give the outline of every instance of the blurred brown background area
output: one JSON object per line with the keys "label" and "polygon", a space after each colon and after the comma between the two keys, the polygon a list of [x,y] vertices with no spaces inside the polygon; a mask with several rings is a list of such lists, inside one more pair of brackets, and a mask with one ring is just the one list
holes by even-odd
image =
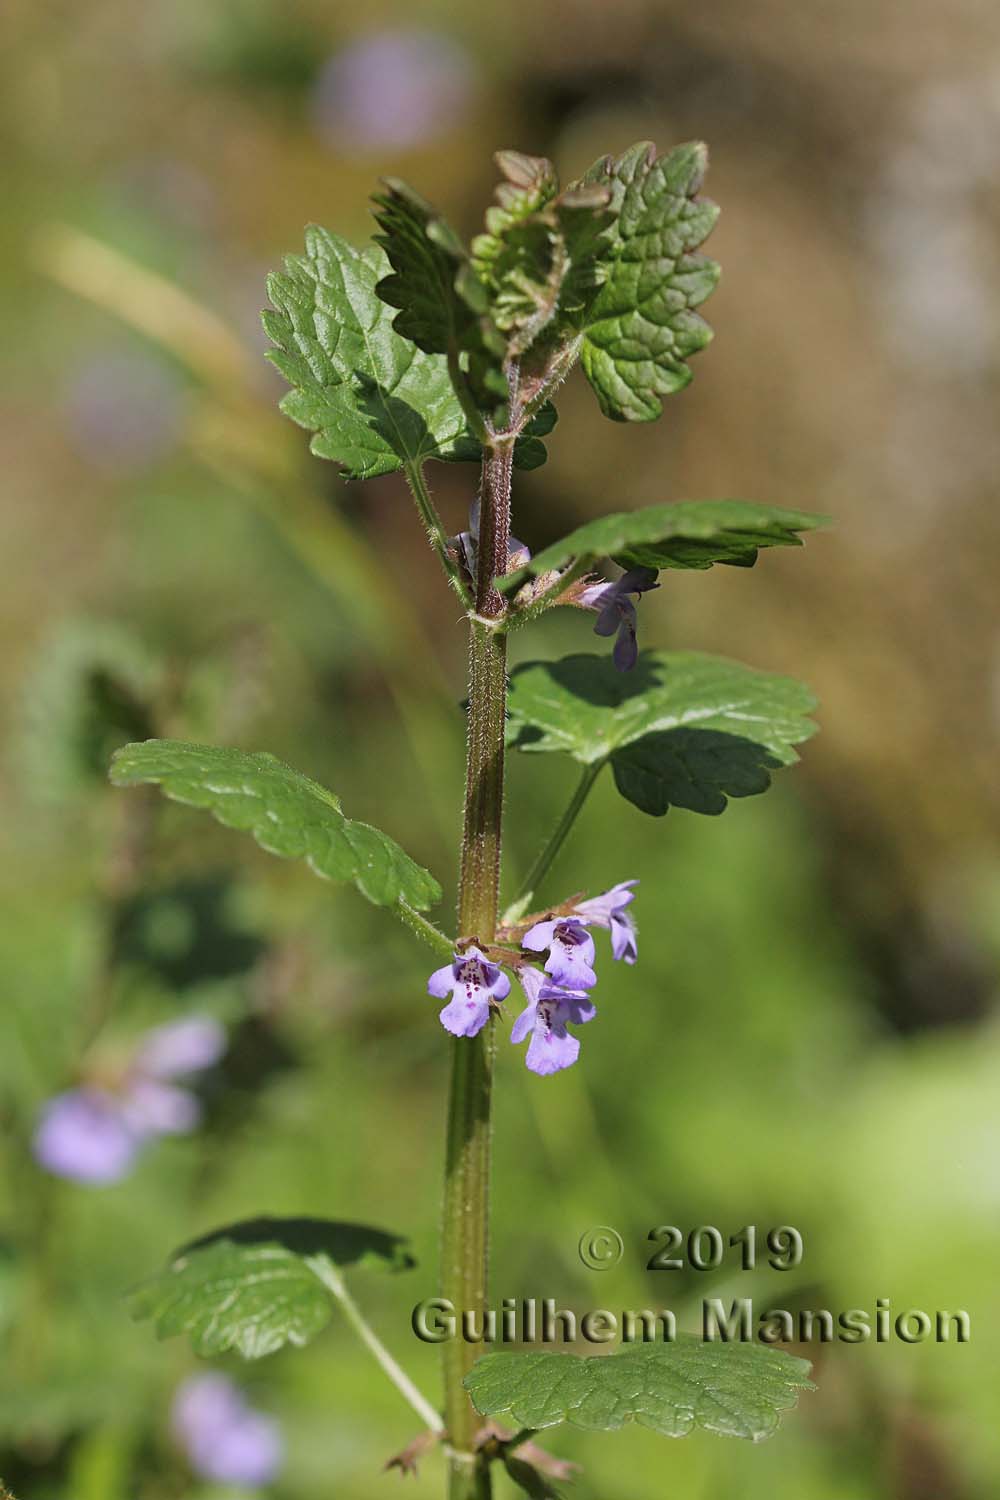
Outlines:
{"label": "blurred brown background area", "polygon": [[[958,1162],[979,1194],[958,1242],[988,1268],[995,1259],[995,1138],[960,1111],[978,1040],[984,1041],[975,1100],[993,1097],[1000,935],[1000,612],[998,608],[1000,429],[1000,8],[971,0],[651,4],[651,0],[323,5],[317,0],[89,0],[81,5],[7,0],[1,98],[5,164],[0,424],[7,474],[0,500],[0,688],[13,751],[0,764],[7,887],[87,889],[88,812],[45,823],[22,798],[46,711],[32,675],[50,640],[78,620],[112,618],[167,655],[182,687],[166,691],[165,728],[199,738],[263,744],[350,795],[436,871],[451,857],[461,763],[462,628],[429,562],[399,477],[347,487],[275,408],[284,387],[263,358],[264,279],[315,220],[357,241],[371,234],[368,195],[380,174],[404,176],[471,234],[494,187],[491,152],[502,146],[553,157],[565,177],[645,136],[663,147],[698,136],[712,149],[706,191],[723,209],[709,247],[724,275],[705,312],[717,336],[658,423],[632,428],[603,421],[582,378],[565,386],[546,467],[519,480],[515,531],[535,549],[599,512],[674,499],[729,496],[830,513],[834,524],[798,553],[767,552],[755,569],[672,575],[640,606],[643,642],[719,651],[811,683],[823,732],[808,745],[771,825],[747,821],[738,848],[671,818],[635,837],[732,878],[732,904],[697,874],[735,924],[744,892],[773,880],[778,917],[761,925],[760,949],[773,964],[785,920],[803,949],[860,955],[858,979],[835,981],[795,956],[773,981],[789,1008],[762,1016],[758,1030],[810,1013],[762,1083],[775,1091],[794,1052],[815,1064],[840,996],[843,1052],[892,1039],[892,1062],[854,1096],[824,1077],[810,1144],[827,1130],[843,1162],[830,1192],[792,1138],[784,1167],[814,1210],[837,1195],[875,1217],[885,1183],[871,1158],[883,1145],[911,1236],[930,1230]],[[982,1386],[952,1362],[943,1376],[849,1377],[831,1361],[806,1440],[791,1453],[779,1500],[964,1500],[1000,1463],[992,1434],[967,1458]],[[601,1130],[652,1153],[652,1116],[614,1102],[615,1053],[594,1085]],[[294,1496],[328,1493],[322,1413],[301,1427]],[[471,469],[434,464],[429,475],[447,523],[459,530],[476,480]],[[355,951],[329,985],[363,1045],[354,992],[366,955]],[[865,1245],[863,1222],[828,1228],[833,1282]],[[954,1155],[915,1144],[930,1099],[954,1132]],[[528,654],[591,648],[575,615]],[[436,1145],[437,1101],[417,1083],[403,1102]],[[291,944],[270,954],[272,974],[329,969]],[[678,1456],[677,1493],[708,1494],[708,1468]],[[393,1042],[408,1044],[395,947],[390,945]],[[607,801],[593,813],[611,847],[631,849]],[[293,1127],[265,1162],[279,1183],[297,1143]],[[279,929],[300,889],[277,874]],[[291,1010],[309,1045],[332,1023]],[[348,1401],[353,1386],[337,1367],[322,1394]],[[552,1124],[539,1156],[565,1167]],[[188,1493],[153,1481],[138,1491],[147,1500]],[[514,829],[511,846],[522,860],[538,837]],[[282,1387],[308,1408],[307,1374]],[[556,809],[527,791],[529,809],[551,821]],[[803,1456],[806,1441],[827,1444],[822,1466]],[[721,1202],[723,1166],[703,1168]],[[399,1085],[390,1053],[375,1074]],[[592,1215],[577,1184],[578,1229]],[[526,1212],[508,1185],[506,1211]],[[688,1185],[703,1171],[692,1147]]]}

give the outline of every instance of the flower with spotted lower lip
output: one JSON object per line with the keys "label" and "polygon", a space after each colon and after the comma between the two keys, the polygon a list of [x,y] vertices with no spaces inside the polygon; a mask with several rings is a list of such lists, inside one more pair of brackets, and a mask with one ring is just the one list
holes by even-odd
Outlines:
{"label": "flower with spotted lower lip", "polygon": [[433,972],[428,981],[428,993],[437,998],[444,998],[451,993],[452,999],[440,1012],[440,1020],[445,1029],[456,1036],[475,1036],[486,1023],[492,1006],[506,998],[510,991],[510,980],[499,966],[489,961],[478,948],[471,946],[463,954],[456,953],[452,962]]}

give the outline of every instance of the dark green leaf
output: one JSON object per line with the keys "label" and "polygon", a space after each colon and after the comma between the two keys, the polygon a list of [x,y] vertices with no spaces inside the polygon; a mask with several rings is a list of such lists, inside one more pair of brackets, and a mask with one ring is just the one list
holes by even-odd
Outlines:
{"label": "dark green leaf", "polygon": [[454,286],[457,272],[468,257],[460,239],[433,207],[404,182],[390,177],[384,181],[385,191],[374,195],[375,217],[383,232],[375,237],[385,251],[394,272],[379,282],[376,289],[382,301],[399,310],[392,323],[398,333],[425,352],[446,354],[451,344],[458,345],[461,331],[471,318],[471,309],[459,297]]}
{"label": "dark green leaf", "polygon": [[367,898],[380,906],[403,902],[421,911],[441,899],[440,887],[428,872],[415,864],[391,838],[371,826],[346,819],[334,794],[269,754],[156,739],[123,747],[112,759],[111,780],[120,786],[156,782],[174,800],[207,809],[226,826],[252,832],[258,843],[268,851],[285,857],[305,859],[315,873],[335,881],[352,881]]}
{"label": "dark green leaf", "polygon": [[668,1437],[684,1437],[696,1428],[757,1441],[772,1435],[784,1411],[794,1406],[800,1391],[811,1388],[808,1361],[760,1345],[707,1343],[693,1336],[681,1335],[672,1343],[631,1345],[612,1355],[586,1357],[550,1352],[487,1354],[476,1363],[464,1382],[478,1411],[484,1416],[505,1418],[519,1427],[545,1428],[564,1421],[588,1430],[617,1430],[630,1420]]}
{"label": "dark green leaf", "polygon": [[258,1219],[225,1227],[179,1250],[164,1271],[141,1284],[129,1296],[130,1311],[137,1320],[152,1319],[159,1339],[186,1332],[196,1353],[205,1357],[233,1350],[250,1360],[262,1357],[288,1344],[303,1346],[328,1323],[335,1304],[323,1275],[359,1263],[398,1271],[414,1265],[401,1238],[367,1226],[314,1219]]}
{"label": "dark green leaf", "polygon": [[263,314],[264,327],[276,348],[269,356],[293,388],[280,404],[285,414],[313,433],[312,451],[342,465],[348,478],[368,478],[432,459],[478,459],[481,450],[471,433],[450,380],[445,355],[425,353],[393,329],[391,308],[379,296],[375,287],[391,268],[383,252],[375,245],[360,253],[335,234],[314,226],[306,231],[306,255],[288,259],[285,273],[269,277],[268,290],[274,309]]}
{"label": "dark green leaf", "polygon": [[643,653],[633,673],[618,673],[608,656],[575,655],[554,663],[526,663],[513,672],[509,702],[510,741],[522,751],[562,751],[585,765],[610,761],[620,793],[646,813],[661,815],[672,805],[712,815],[724,810],[728,798],[762,793],[770,784],[770,771],[798,760],[793,746],[808,738],[817,727],[808,716],[816,704],[810,691],[794,679],[761,673],[731,661],[701,653]]}
{"label": "dark green leaf", "polygon": [[615,513],[593,520],[536,554],[528,565],[505,582],[505,592],[517,587],[525,577],[563,568],[576,562],[588,570],[602,557],[612,557],[625,568],[641,564],[658,569],[706,569],[716,562],[752,567],[759,548],[802,545],[798,533],[828,524],[825,516],[726,499],[709,501],[664,503],[627,512]]}
{"label": "dark green leaf", "polygon": [[588,310],[581,358],[583,367],[605,414],[617,420],[648,421],[661,415],[663,397],[682,389],[692,377],[686,360],[710,341],[712,331],[694,309],[707,298],[719,279],[718,264],[695,251],[712,229],[719,212],[714,204],[697,198],[707,163],[707,150],[700,142],[682,146],[659,158],[652,143],[640,142],[616,161],[601,161],[583,178],[584,185],[608,185],[617,216],[608,234],[605,278]]}

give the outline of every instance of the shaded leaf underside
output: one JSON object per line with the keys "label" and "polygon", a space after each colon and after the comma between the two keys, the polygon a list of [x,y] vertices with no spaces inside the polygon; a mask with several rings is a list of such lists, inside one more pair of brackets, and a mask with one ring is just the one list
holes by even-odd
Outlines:
{"label": "shaded leaf underside", "polygon": [[335,1304],[322,1279],[323,1270],[359,1264],[393,1270],[405,1269],[414,1264],[401,1238],[367,1226],[314,1219],[263,1219],[228,1226],[180,1250],[164,1270],[134,1289],[129,1297],[130,1311],[137,1320],[151,1319],[160,1339],[186,1332],[196,1353],[210,1357],[233,1349],[247,1359],[261,1358],[285,1345],[304,1346],[326,1326]]}
{"label": "shaded leaf underside", "polygon": [[799,759],[793,747],[816,731],[809,715],[816,703],[808,688],[793,679],[762,673],[726,659],[703,654],[645,652],[633,673],[619,674],[607,657],[581,653],[556,662],[525,663],[513,672],[509,702],[509,738],[515,747],[527,752],[561,751],[586,766],[610,762],[620,794],[651,815],[664,815],[671,805],[706,814],[722,813],[729,798],[758,794],[769,787],[771,771]]}

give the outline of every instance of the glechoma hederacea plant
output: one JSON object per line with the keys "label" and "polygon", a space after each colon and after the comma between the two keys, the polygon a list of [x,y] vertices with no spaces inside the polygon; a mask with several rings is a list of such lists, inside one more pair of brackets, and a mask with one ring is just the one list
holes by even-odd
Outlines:
{"label": "glechoma hederacea plant", "polygon": [[[361,251],[320,227],[269,283],[271,358],[291,387],[281,409],[313,434],[312,450],[357,480],[402,470],[436,558],[469,623],[467,762],[457,921],[453,935],[424,915],[441,897],[438,882],[382,831],[347,818],[336,795],[268,755],[149,739],[117,753],[111,776],[120,785],[156,782],[170,798],[202,807],[279,855],[305,858],[317,874],[352,884],[407,924],[438,956],[425,988],[439,1000],[451,1051],[440,1293],[457,1309],[481,1313],[487,1304],[487,1238],[492,1081],[510,993],[521,993],[510,1033],[533,1073],[548,1076],[577,1062],[580,1028],[595,1016],[596,928],[609,930],[612,958],[636,963],[635,872],[608,870],[606,892],[552,894],[545,886],[553,862],[598,775],[609,765],[618,791],[641,812],[659,817],[672,806],[717,815],[730,797],[760,793],[812,730],[810,693],[799,683],[696,652],[637,651],[640,600],[668,570],[754,565],[759,548],[796,544],[822,517],[734,500],[659,504],[597,518],[532,556],[532,515],[511,516],[513,473],[540,465],[557,415],[551,399],[578,360],[606,417],[646,423],[691,379],[687,361],[712,335],[697,309],[716,285],[719,267],[700,251],[718,212],[700,193],[707,155],[697,143],[661,155],[642,142],[561,190],[550,162],[507,150],[496,157],[502,180],[481,232],[468,248],[435,209],[403,183],[389,179],[375,197],[376,243]],[[204,1356],[234,1348],[250,1359],[315,1336],[337,1304],[428,1430],[397,1461],[406,1469],[425,1446],[444,1445],[452,1500],[488,1496],[495,1462],[529,1495],[546,1496],[565,1469],[530,1442],[536,1430],[563,1421],[610,1430],[632,1419],[672,1437],[698,1427],[756,1439],[767,1435],[806,1382],[807,1364],[772,1348],[681,1339],[587,1359],[551,1352],[485,1354],[460,1339],[445,1346],[443,1412],[420,1393],[367,1324],[344,1283],[345,1268],[358,1263],[407,1264],[400,1239],[366,1227],[320,1220],[263,1220],[229,1227],[178,1253],[165,1271],[134,1293],[134,1309],[166,1334],[186,1330]],[[578,763],[578,780],[565,812],[506,911],[499,907],[504,761],[506,750],[561,753]],[[576,607],[614,648],[506,669],[507,638],[556,606]],[[424,470],[431,459],[480,465],[468,529],[451,538],[440,520]]]}

